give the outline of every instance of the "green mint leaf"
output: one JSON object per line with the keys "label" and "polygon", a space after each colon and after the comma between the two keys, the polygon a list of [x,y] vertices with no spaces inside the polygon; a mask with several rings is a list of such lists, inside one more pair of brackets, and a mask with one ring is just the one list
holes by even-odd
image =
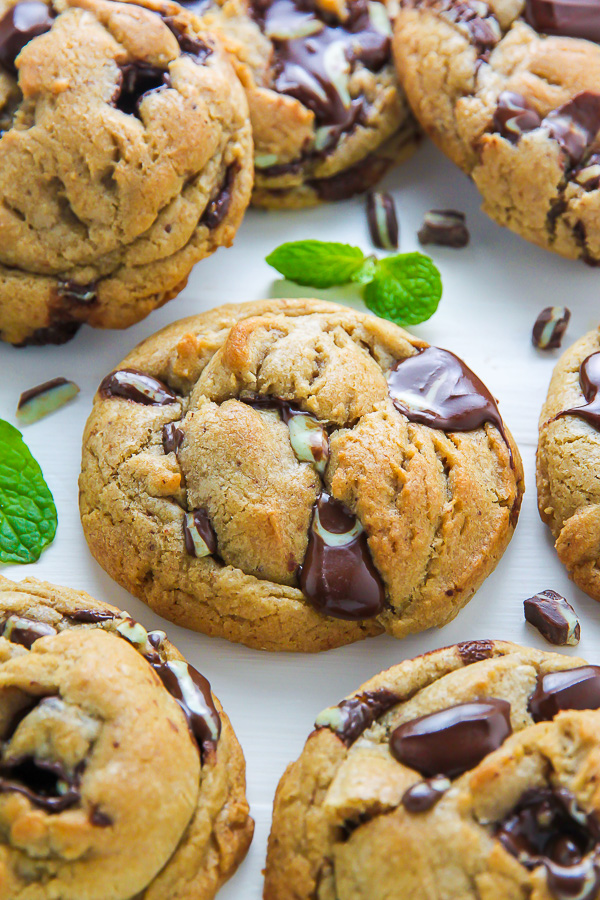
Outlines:
{"label": "green mint leaf", "polygon": [[287,279],[301,285],[323,288],[347,284],[362,267],[365,259],[362,250],[347,244],[314,240],[305,240],[285,243],[276,248],[266,259],[267,263],[273,267]]}
{"label": "green mint leaf", "polygon": [[430,258],[418,252],[414,252],[387,257],[378,261],[374,279],[364,288],[364,300],[369,309],[378,315],[400,325],[413,325],[427,320],[436,310],[442,295],[442,286],[440,273]]}
{"label": "green mint leaf", "polygon": [[360,284],[369,284],[373,279],[377,270],[378,262],[375,256],[370,256],[365,259],[363,264],[357,272],[352,276],[351,281]]}
{"label": "green mint leaf", "polygon": [[36,561],[45,547],[54,539],[57,525],[57,512],[52,495],[44,480],[40,467],[23,441],[20,432],[9,423],[0,419],[0,563],[28,563]]}

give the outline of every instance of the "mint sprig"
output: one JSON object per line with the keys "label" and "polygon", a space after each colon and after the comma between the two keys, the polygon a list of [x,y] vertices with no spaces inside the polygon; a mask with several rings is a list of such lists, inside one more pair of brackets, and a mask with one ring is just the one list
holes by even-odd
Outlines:
{"label": "mint sprig", "polygon": [[361,284],[363,298],[368,308],[377,315],[401,325],[413,325],[427,320],[436,310],[442,295],[442,285],[440,273],[430,258],[419,252],[399,254],[379,259],[373,256],[366,257],[359,248],[346,244],[313,240],[282,243],[265,260],[287,279],[301,285],[324,288],[353,283]]}
{"label": "mint sprig", "polygon": [[52,495],[43,477],[40,467],[23,441],[20,432],[9,423],[0,419],[0,564],[13,563],[28,563],[36,561],[45,547],[54,539],[57,526],[57,513]]}

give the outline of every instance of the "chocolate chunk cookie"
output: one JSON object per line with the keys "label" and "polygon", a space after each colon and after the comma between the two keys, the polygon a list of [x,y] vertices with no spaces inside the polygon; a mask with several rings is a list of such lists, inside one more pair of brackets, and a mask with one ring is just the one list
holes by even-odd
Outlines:
{"label": "chocolate chunk cookie", "polygon": [[474,641],[439,650],[398,665],[368,681],[356,693],[321,713],[299,759],[286,770],[277,792],[267,860],[264,900],[312,900],[317,897],[341,900],[458,900],[574,900],[596,900],[600,886],[600,666],[587,666],[583,660],[496,641]]}
{"label": "chocolate chunk cookie", "polygon": [[255,144],[255,183],[253,203],[268,207],[300,207],[323,201],[343,200],[370,187],[396,162],[408,156],[415,146],[417,129],[403,93],[399,89],[391,57],[391,27],[385,2],[378,0],[211,0],[186,4],[200,12],[207,27],[222,33],[248,97]]}
{"label": "chocolate chunk cookie", "polygon": [[188,627],[262,649],[317,651],[386,631],[397,637],[450,621],[499,561],[516,525],[523,487],[520,456],[487,389],[456,355],[425,344],[389,322],[330,303],[292,299],[225,306],[171,325],[140,345],[101,383],[84,436],[79,508],[90,551],[111,576],[162,615]]}
{"label": "chocolate chunk cookie", "polygon": [[483,196],[483,208],[494,220],[540,246],[597,265],[600,261],[600,32],[600,15],[595,4],[580,0],[403,0],[395,25],[394,52],[399,75],[416,116],[436,144],[473,179]]}
{"label": "chocolate chunk cookie", "polygon": [[549,526],[556,540],[556,549],[570,576],[579,587],[595,599],[600,600],[600,488],[597,475],[600,444],[600,333],[594,330],[579,340],[563,354],[554,371],[547,397],[540,416],[537,461],[538,504],[541,517]]}
{"label": "chocolate chunk cookie", "polygon": [[0,894],[5,898],[59,898],[63,900],[155,900],[210,900],[244,857],[252,837],[253,826],[245,796],[245,768],[243,755],[228,719],[203,676],[190,666],[160,631],[148,632],[126,614],[83,593],[31,579],[16,584],[0,576],[0,668],[2,733],[0,743],[0,804],[2,871]]}
{"label": "chocolate chunk cookie", "polygon": [[47,5],[40,0],[0,1],[0,338],[15,344],[62,343],[73,336],[82,322],[105,328],[126,328],[181,291],[193,265],[222,245],[230,245],[249,200],[252,179],[251,132],[245,95],[222,48],[193,15],[169,0],[140,0],[133,5],[103,0],[57,0]]}

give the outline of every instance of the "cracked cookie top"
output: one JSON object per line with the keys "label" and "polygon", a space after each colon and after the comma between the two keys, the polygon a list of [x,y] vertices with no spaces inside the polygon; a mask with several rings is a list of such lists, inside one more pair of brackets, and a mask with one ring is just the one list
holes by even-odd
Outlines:
{"label": "cracked cookie top", "polygon": [[322,711],[299,759],[284,774],[277,792],[266,869],[264,900],[399,900],[410,897],[528,900],[595,900],[600,888],[600,667],[587,665],[583,660],[493,641],[471,641],[411,659],[376,676],[339,704]]}
{"label": "cracked cookie top", "polygon": [[[0,577],[0,823],[0,897],[4,900],[56,896],[68,900],[146,900],[168,896],[209,900],[246,851],[253,832],[244,793],[244,761],[232,730],[205,678],[187,663],[160,631],[148,632],[126,614],[83,593],[27,579],[18,585]],[[223,859],[216,860],[210,836],[217,834],[226,847]]]}
{"label": "cracked cookie top", "polygon": [[81,321],[104,327],[123,327],[136,321],[182,288],[193,264],[233,238],[249,197],[251,177],[251,137],[245,96],[217,40],[191,14],[169,0],[131,4],[102,0],[22,0],[16,4],[0,0],[0,333],[12,343],[58,341],[70,337]]}
{"label": "cracked cookie top", "polygon": [[267,649],[321,650],[386,630],[397,636],[447,622],[465,604],[501,556],[516,523],[523,488],[519,454],[487,389],[462,361],[448,351],[430,347],[390,323],[336,305],[310,300],[275,300],[220,308],[169,327],[139,346],[101,384],[84,437],[81,489],[81,517],[91,551],[113,577],[164,615],[196,629]]}
{"label": "cracked cookie top", "polygon": [[596,330],[587,334],[569,348],[556,365],[540,417],[537,459],[537,485],[540,516],[549,526],[556,540],[556,547],[559,557],[578,586],[595,599],[600,600],[600,492],[596,476],[600,447],[600,333]]}
{"label": "cracked cookie top", "polygon": [[600,261],[600,138],[600,45],[600,19],[593,3],[555,0],[405,0],[396,18],[394,52],[400,78],[418,119],[435,142],[472,177],[482,194],[484,210],[495,220],[541,246],[595,265]]}

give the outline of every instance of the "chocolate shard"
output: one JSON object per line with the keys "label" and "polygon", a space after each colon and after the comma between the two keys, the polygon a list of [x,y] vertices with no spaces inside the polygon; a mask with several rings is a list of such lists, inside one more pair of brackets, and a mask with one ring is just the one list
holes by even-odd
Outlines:
{"label": "chocolate shard", "polygon": [[568,326],[571,314],[567,307],[557,306],[552,306],[544,308],[538,316],[532,330],[532,342],[535,347],[542,350],[551,350],[560,348],[562,340]]}
{"label": "chocolate shard", "polygon": [[541,118],[522,94],[511,91],[503,91],[499,96],[493,118],[493,129],[513,144],[517,144],[522,135],[538,128],[541,124]]}
{"label": "chocolate shard", "polygon": [[569,159],[569,164],[573,165],[581,162],[588,147],[592,144],[600,127],[600,94],[587,91],[577,94],[572,100],[549,113],[541,123],[546,128],[551,137],[555,139]]}
{"label": "chocolate shard", "polygon": [[21,424],[32,424],[60,408],[76,396],[81,389],[73,382],[68,380],[63,377],[59,377],[43,383],[22,393],[18,403],[16,417]]}
{"label": "chocolate shard", "polygon": [[425,812],[432,808],[442,797],[447,790],[451,787],[451,781],[445,776],[441,775],[437,775],[431,778],[419,781],[406,790],[402,797],[401,803],[407,811],[413,813],[418,813]]}
{"label": "chocolate shard", "polygon": [[512,732],[510,720],[510,704],[503,700],[494,698],[484,701],[475,701],[461,704],[405,722],[397,727],[390,736],[390,751],[398,761],[428,777],[438,775],[453,778],[474,767],[487,755],[497,749]]}
{"label": "chocolate shard", "polygon": [[102,398],[107,399],[120,397],[127,400],[145,405],[154,405],[163,406],[178,402],[179,398],[165,383],[139,370],[127,368],[115,371],[106,376],[100,384],[99,393]]}
{"label": "chocolate shard", "polygon": [[580,625],[573,608],[564,597],[552,590],[545,590],[524,601],[524,612],[526,621],[533,625],[547,641],[555,645],[576,645],[580,639]]}
{"label": "chocolate shard", "polygon": [[9,8],[0,21],[0,66],[13,75],[16,71],[15,61],[20,52],[29,41],[51,30],[54,18],[52,8],[40,0],[24,0]]}
{"label": "chocolate shard", "polygon": [[368,225],[373,244],[377,247],[390,250],[398,248],[399,231],[394,201],[392,196],[388,193],[378,192],[368,192],[366,205]]}
{"label": "chocolate shard", "polygon": [[466,224],[466,218],[464,213],[454,210],[430,210],[425,214],[422,226],[418,232],[418,238],[421,245],[433,244],[455,248],[465,247],[469,242],[470,236]]}
{"label": "chocolate shard", "polygon": [[583,666],[577,668],[547,673],[538,677],[536,688],[529,700],[529,709],[535,722],[552,720],[561,710],[575,710],[600,709],[600,666]]}
{"label": "chocolate shard", "polygon": [[384,586],[372,560],[365,532],[359,520],[341,503],[322,490],[315,504],[306,553],[300,572],[300,586],[305,596],[314,608],[324,615],[355,621],[373,617],[379,614],[383,608],[385,600]]}
{"label": "chocolate shard", "polygon": [[540,33],[584,39],[595,42],[600,42],[600,7],[595,3],[588,0],[526,0],[525,11],[525,19],[530,26]]}
{"label": "chocolate shard", "polygon": [[364,692],[343,700],[336,706],[327,708],[320,713],[315,722],[317,728],[329,727],[348,747],[382,715],[401,701],[398,695],[388,689],[382,688],[377,690]]}

